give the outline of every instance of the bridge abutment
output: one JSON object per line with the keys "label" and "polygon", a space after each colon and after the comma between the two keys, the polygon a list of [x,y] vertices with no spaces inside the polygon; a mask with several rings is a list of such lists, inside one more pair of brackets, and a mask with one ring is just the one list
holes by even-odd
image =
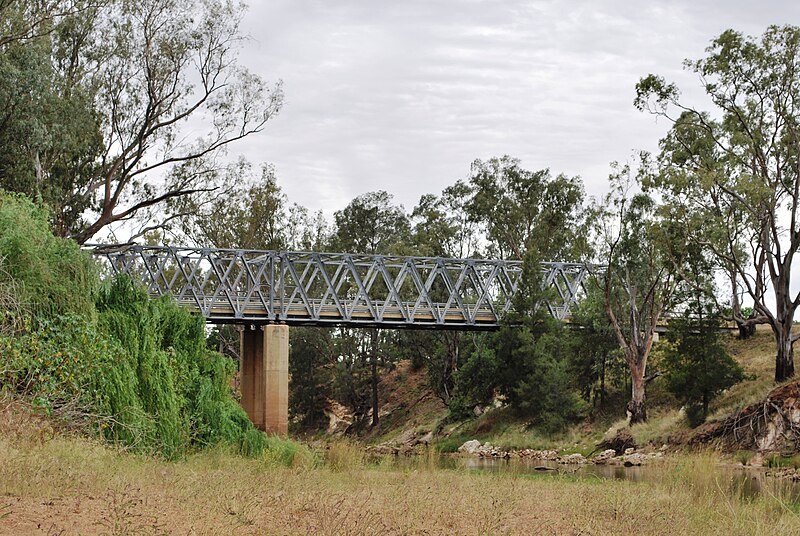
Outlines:
{"label": "bridge abutment", "polygon": [[242,399],[241,404],[256,427],[266,432],[284,435],[288,433],[288,366],[289,338],[288,325],[267,325],[251,329],[242,329],[240,337],[240,372]]}

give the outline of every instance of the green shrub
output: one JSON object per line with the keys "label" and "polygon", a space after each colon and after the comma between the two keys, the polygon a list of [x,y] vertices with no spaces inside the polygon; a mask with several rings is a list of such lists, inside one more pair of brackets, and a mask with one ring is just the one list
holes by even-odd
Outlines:
{"label": "green shrub", "polygon": [[54,237],[49,230],[46,211],[20,195],[0,193],[0,287],[10,298],[26,305],[23,321],[3,314],[0,332],[0,392],[25,398],[54,416],[135,451],[160,454],[170,459],[181,456],[191,449],[226,443],[237,447],[244,455],[257,456],[270,446],[265,435],[257,431],[231,395],[230,381],[236,367],[233,361],[206,348],[204,319],[178,307],[171,298],[151,299],[124,276],[101,285],[96,267],[74,242]]}
{"label": "green shrub", "polygon": [[[242,453],[257,456],[266,446],[265,436],[255,430],[244,412],[231,396],[230,380],[234,370],[234,363],[220,354],[206,349],[203,319],[178,307],[170,298],[150,299],[127,278],[118,278],[101,291],[98,306],[100,321],[109,335],[118,341],[127,351],[127,358],[136,378],[128,383],[135,386],[140,408],[152,418],[155,436],[152,441],[159,452],[170,458],[179,455],[191,446],[206,446],[224,442],[238,445]],[[125,424],[110,429],[111,436],[117,438]]]}
{"label": "green shrub", "polygon": [[743,368],[729,355],[725,346],[720,339],[720,320],[711,313],[709,305],[703,304],[699,298],[692,301],[683,317],[671,319],[663,361],[667,389],[685,405],[687,418],[691,426],[697,426],[706,419],[711,401],[724,391],[745,378]]}
{"label": "green shrub", "polygon": [[782,456],[779,454],[775,453],[768,456],[765,460],[767,467],[774,468],[792,468],[796,469],[800,468],[800,455],[788,456]]}
{"label": "green shrub", "polygon": [[82,251],[74,241],[56,237],[50,232],[47,210],[20,194],[7,193],[0,190],[0,257],[3,261],[3,269],[0,273],[0,283],[9,280],[14,281],[20,302],[29,306],[36,315],[36,319],[53,318],[65,314],[86,314],[92,311],[99,280],[88,254]]}

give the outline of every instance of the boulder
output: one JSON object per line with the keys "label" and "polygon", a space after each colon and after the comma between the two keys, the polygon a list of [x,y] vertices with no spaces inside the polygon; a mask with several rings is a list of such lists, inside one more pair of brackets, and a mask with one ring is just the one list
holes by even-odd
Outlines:
{"label": "boulder", "polygon": [[539,460],[556,460],[559,458],[558,453],[554,450],[543,450],[525,449],[519,452],[520,457],[521,457]]}
{"label": "boulder", "polygon": [[633,454],[626,455],[623,460],[624,466],[628,467],[633,466],[641,466],[646,460],[651,459],[647,455],[639,453],[631,453]]}
{"label": "boulder", "polygon": [[607,449],[602,452],[598,454],[591,458],[591,462],[598,464],[606,464],[611,459],[616,456],[616,452],[612,449]]}
{"label": "boulder", "polygon": [[569,455],[560,457],[558,460],[558,463],[567,464],[583,464],[588,463],[586,459],[583,455],[579,453]]}
{"label": "boulder", "polygon": [[470,440],[467,441],[459,447],[458,451],[463,452],[469,454],[477,454],[481,448],[481,444],[479,440]]}

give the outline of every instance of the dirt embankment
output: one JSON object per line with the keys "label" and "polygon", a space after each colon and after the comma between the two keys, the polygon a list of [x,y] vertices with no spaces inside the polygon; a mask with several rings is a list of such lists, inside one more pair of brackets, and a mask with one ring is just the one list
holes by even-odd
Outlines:
{"label": "dirt embankment", "polygon": [[752,450],[762,452],[772,452],[795,453],[800,447],[800,379],[775,387],[764,399],[744,407],[723,419],[708,422],[692,430],[677,433],[670,438],[670,443],[698,446],[716,443],[726,450]]}

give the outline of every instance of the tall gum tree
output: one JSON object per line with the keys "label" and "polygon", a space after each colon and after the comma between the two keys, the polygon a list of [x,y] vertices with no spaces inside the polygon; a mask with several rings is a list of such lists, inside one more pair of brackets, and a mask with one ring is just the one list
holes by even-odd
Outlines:
{"label": "tall gum tree", "polygon": [[[65,186],[51,196],[58,206],[70,201],[61,211],[65,217],[59,228],[82,244],[108,226],[135,218],[166,217],[170,202],[182,197],[219,192],[219,172],[228,146],[263,129],[283,104],[281,83],[271,86],[239,64],[237,54],[243,39],[239,26],[246,7],[236,0],[109,0],[102,2],[55,1],[35,0],[31,8],[13,10],[0,0],[0,16],[10,12],[20,18],[0,20],[0,54],[13,47],[40,47],[45,53],[39,61],[50,65],[38,79],[48,87],[31,86],[48,99],[25,99],[0,87],[0,100],[6,103],[8,94],[27,106],[22,117],[56,117],[59,121],[39,121],[36,136],[16,135],[26,143],[25,156],[36,180],[27,181],[35,187],[16,189],[37,195],[36,185],[59,181]],[[80,169],[59,173],[65,162],[71,165],[76,155],[82,157]],[[87,144],[72,131],[85,132],[91,143]],[[39,22],[44,13],[51,13],[49,22]],[[7,35],[19,37],[2,46]],[[58,24],[51,33],[44,31],[52,24]],[[14,144],[3,144],[3,153]]]}
{"label": "tall gum tree", "polygon": [[[466,205],[473,192],[471,188],[465,181],[460,180],[442,190],[441,196],[430,194],[423,195],[411,215],[412,223],[412,245],[417,255],[459,258],[464,258],[476,255],[479,243],[477,230],[478,225],[470,216],[466,209]],[[462,331],[433,330],[429,333],[407,332],[400,335],[408,344],[407,348],[421,359],[426,360],[432,386],[437,395],[448,405],[455,390],[455,375],[458,369],[461,352]]]}
{"label": "tall gum tree", "polygon": [[740,286],[753,302],[754,321],[770,324],[776,343],[775,380],[779,382],[794,376],[793,344],[800,335],[791,331],[795,313],[800,303],[800,294],[792,285],[793,260],[800,246],[800,220],[797,213],[800,200],[800,68],[800,28],[792,26],[770,26],[761,37],[748,37],[729,29],[712,41],[703,60],[685,61],[685,68],[696,73],[715,108],[710,113],[684,103],[676,86],[655,75],[642,78],[638,84],[635,105],[640,109],[670,120],[674,125],[662,144],[662,162],[671,166],[660,184],[673,194],[679,194],[690,210],[704,210],[709,217],[694,222],[713,230],[715,237],[704,241],[726,268],[735,288]]}
{"label": "tall gum tree", "polygon": [[658,220],[656,203],[650,196],[639,191],[639,184],[650,171],[647,162],[643,162],[634,177],[629,165],[615,165],[610,180],[610,192],[592,209],[597,235],[598,258],[606,267],[600,283],[603,293],[605,310],[615,336],[622,351],[630,374],[632,390],[628,408],[631,425],[647,421],[646,398],[647,368],[659,320],[672,303],[678,282],[673,265],[665,254],[663,246],[667,235]]}
{"label": "tall gum tree", "polygon": [[580,177],[569,177],[563,174],[553,177],[549,169],[530,171],[521,167],[519,160],[506,155],[485,161],[474,160],[468,184],[472,192],[464,208],[472,221],[482,226],[488,242],[485,254],[502,258],[523,260],[528,250],[535,250],[538,257],[546,261],[564,261],[580,259],[586,252],[586,245],[582,231],[584,190]]}

